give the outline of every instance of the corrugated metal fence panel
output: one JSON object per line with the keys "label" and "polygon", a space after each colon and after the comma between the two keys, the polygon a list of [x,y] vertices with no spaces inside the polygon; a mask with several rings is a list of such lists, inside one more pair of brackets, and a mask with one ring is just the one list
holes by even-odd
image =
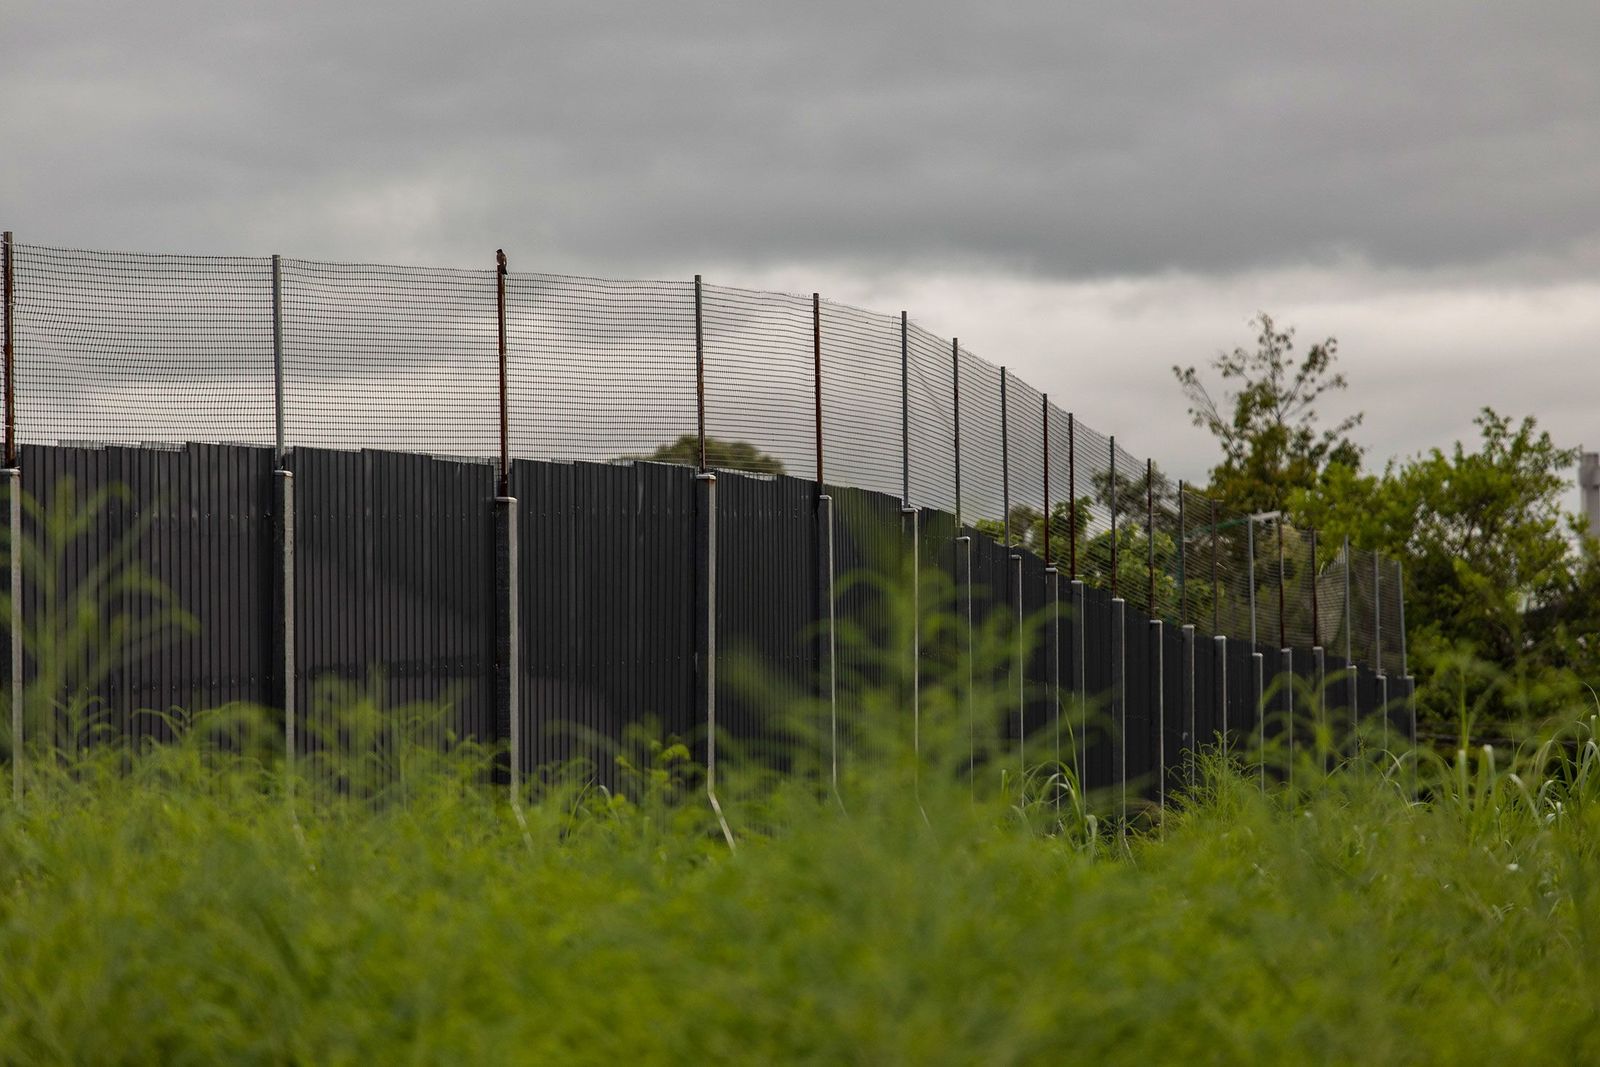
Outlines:
{"label": "corrugated metal fence panel", "polygon": [[816,617],[815,528],[816,484],[782,476],[768,478],[729,472],[718,474],[718,722],[720,730],[755,759],[779,770],[790,766],[802,736],[812,724],[784,721],[796,712],[789,698],[813,691],[817,669],[813,622]]}
{"label": "corrugated metal fence panel", "polygon": [[[492,467],[407,454],[297,449],[292,457],[296,503],[296,634],[297,698],[309,752],[331,744],[354,746],[350,754],[370,761],[380,785],[398,772],[388,759],[399,732],[442,747],[450,737],[496,742],[493,718],[493,638]],[[347,714],[350,687],[371,692],[385,718],[381,724],[362,724]]]}
{"label": "corrugated metal fence panel", "polygon": [[669,465],[564,463],[517,460],[512,470],[512,492],[519,500],[521,689],[527,771],[579,758],[593,760],[600,781],[614,782],[614,754],[627,725],[651,723],[659,734],[698,741],[704,733],[693,706],[696,488],[693,469]]}
{"label": "corrugated metal fence panel", "polygon": [[1182,626],[1168,621],[1161,629],[1161,669],[1162,701],[1160,718],[1159,745],[1167,776],[1165,786],[1168,793],[1181,787],[1184,781],[1185,753],[1192,743],[1184,697],[1188,690]]}
{"label": "corrugated metal fence panel", "polygon": [[[24,487],[48,513],[61,505],[60,495],[71,490],[80,516],[96,494],[107,493],[98,512],[83,520],[80,535],[61,545],[55,582],[62,594],[72,590],[132,538],[124,565],[136,565],[170,590],[173,605],[193,615],[198,629],[187,634],[170,620],[158,628],[145,652],[128,650],[95,656],[99,664],[82,666],[107,672],[95,687],[95,715],[106,725],[135,738],[171,739],[172,731],[159,716],[140,713],[180,708],[193,713],[237,701],[268,703],[271,691],[269,595],[271,574],[264,569],[263,540],[269,537],[271,451],[235,446],[191,445],[180,449],[157,449],[30,446],[25,457]],[[102,611],[149,622],[158,607],[146,596],[106,603]],[[37,580],[25,583],[24,610],[36,624],[64,607],[63,601],[50,608]],[[48,536],[34,526],[34,538]]]}
{"label": "corrugated metal fence panel", "polygon": [[894,721],[867,723],[865,696],[895,682],[885,672],[879,651],[891,625],[890,587],[901,566],[903,539],[900,535],[900,504],[897,499],[865,490],[830,486],[828,492],[834,502],[835,611],[840,633],[836,648],[842,770],[849,760],[862,760],[870,755],[857,744],[862,731],[869,729],[879,736],[910,739],[911,717],[908,706],[901,723],[897,708]]}

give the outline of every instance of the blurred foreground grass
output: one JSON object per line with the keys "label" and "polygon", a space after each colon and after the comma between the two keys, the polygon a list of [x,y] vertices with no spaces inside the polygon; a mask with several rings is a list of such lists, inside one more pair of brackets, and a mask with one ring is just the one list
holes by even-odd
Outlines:
{"label": "blurred foreground grass", "polygon": [[848,783],[850,810],[794,782],[733,782],[726,800],[741,846],[729,852],[678,747],[643,746],[623,791],[551,787],[518,811],[483,782],[484,754],[418,758],[402,792],[289,806],[276,762],[182,743],[137,757],[105,752],[35,776],[23,805],[0,809],[0,1054],[6,1062],[996,1062],[1382,1062],[1593,1061],[1600,1052],[1600,775],[1590,720],[1514,757],[1480,750],[1417,766],[1425,802],[1413,800],[1411,767],[1378,758],[1264,797],[1257,777],[1210,759],[1195,794],[1123,841],[1091,821],[1058,816],[1053,800],[982,796],[890,763]]}

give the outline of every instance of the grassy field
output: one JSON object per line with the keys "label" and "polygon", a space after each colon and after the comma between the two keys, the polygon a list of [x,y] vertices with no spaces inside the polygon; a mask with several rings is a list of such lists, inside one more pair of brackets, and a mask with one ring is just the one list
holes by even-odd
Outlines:
{"label": "grassy field", "polygon": [[1325,777],[1303,764],[1293,794],[1213,758],[1194,793],[1125,835],[1039,786],[984,796],[891,758],[832,792],[730,774],[724,800],[739,848],[729,850],[679,747],[641,748],[618,791],[550,788],[518,808],[481,782],[482,754],[441,761],[419,753],[400,782],[345,803],[286,797],[282,764],[184,744],[129,760],[108,754],[48,773],[35,769],[24,803],[0,809],[0,1056],[7,1062],[864,1062],[1586,1062],[1600,1057],[1600,758],[1587,721],[1538,750],[1460,752],[1456,761],[1368,759]]}

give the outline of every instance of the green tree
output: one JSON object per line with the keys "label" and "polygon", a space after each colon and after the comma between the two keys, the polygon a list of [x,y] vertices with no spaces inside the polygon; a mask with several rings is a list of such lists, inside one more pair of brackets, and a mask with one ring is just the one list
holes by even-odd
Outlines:
{"label": "green tree", "polygon": [[[730,441],[712,437],[706,437],[706,466],[713,469],[733,470],[775,475],[786,473],[781,461],[745,441]],[[697,435],[687,434],[670,443],[660,446],[647,456],[629,458],[699,467],[699,443]]]}
{"label": "green tree", "polygon": [[1362,413],[1351,415],[1329,429],[1318,429],[1318,404],[1327,393],[1348,387],[1343,373],[1332,373],[1338,343],[1331,337],[1311,347],[1300,361],[1294,358],[1294,329],[1282,329],[1263,311],[1252,321],[1258,331],[1255,351],[1238,348],[1214,357],[1210,366],[1220,374],[1223,393],[1215,397],[1195,366],[1171,368],[1190,405],[1189,412],[1195,424],[1209,431],[1220,444],[1224,458],[1211,471],[1210,492],[1231,510],[1249,513],[1282,509],[1293,490],[1310,488],[1330,465],[1359,469],[1363,451],[1346,435],[1362,422]]}
{"label": "green tree", "polygon": [[[1291,511],[1333,539],[1348,535],[1354,545],[1400,560],[1404,566],[1408,632],[1413,661],[1421,675],[1439,677],[1468,661],[1489,666],[1474,686],[1485,698],[1481,711],[1490,721],[1519,719],[1535,702],[1582,697],[1584,684],[1600,681],[1596,635],[1600,630],[1600,573],[1594,541],[1585,537],[1577,517],[1564,513],[1561,498],[1570,486],[1564,472],[1576,460],[1576,450],[1558,447],[1530,416],[1517,423],[1486,407],[1475,421],[1481,436],[1474,452],[1458,441],[1449,453],[1437,448],[1402,464],[1391,463],[1381,475],[1364,475],[1340,464],[1330,467],[1318,488],[1297,490],[1288,501]],[[1433,715],[1448,722],[1453,716],[1446,687],[1434,687],[1425,703]]]}

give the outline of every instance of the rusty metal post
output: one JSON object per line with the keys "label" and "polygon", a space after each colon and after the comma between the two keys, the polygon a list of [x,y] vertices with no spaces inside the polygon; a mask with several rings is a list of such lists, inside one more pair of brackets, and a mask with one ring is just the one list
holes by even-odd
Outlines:
{"label": "rusty metal post", "polygon": [[1111,435],[1109,439],[1109,475],[1111,562],[1111,594],[1114,599],[1119,597],[1118,586],[1117,500],[1117,481],[1115,436]]}
{"label": "rusty metal post", "polygon": [[1286,602],[1285,587],[1286,574],[1285,569],[1284,539],[1283,528],[1285,523],[1281,514],[1276,518],[1279,580],[1278,587],[1279,649],[1287,648],[1285,606]]}
{"label": "rusty metal post", "polygon": [[1153,493],[1154,478],[1153,459],[1147,457],[1147,544],[1148,610],[1149,618],[1153,620],[1158,618],[1156,595],[1156,588]]}
{"label": "rusty metal post", "polygon": [[702,275],[696,274],[694,278],[694,303],[697,405],[697,467],[702,474],[707,470],[706,455],[706,420],[704,366],[703,295]]}
{"label": "rusty metal post", "polygon": [[1180,626],[1185,625],[1187,613],[1186,584],[1186,489],[1184,480],[1180,479],[1178,483],[1178,512],[1177,517],[1178,527],[1177,548],[1178,552],[1177,569],[1177,581],[1178,621]]}
{"label": "rusty metal post", "polygon": [[1043,459],[1043,488],[1044,500],[1043,539],[1044,561],[1047,569],[1054,567],[1051,551],[1051,530],[1052,520],[1050,490],[1050,406],[1047,392],[1042,401]]}
{"label": "rusty metal post", "polygon": [[1221,635],[1220,622],[1220,604],[1221,600],[1219,568],[1218,505],[1214,498],[1208,498],[1211,538],[1211,582],[1213,597],[1213,620],[1212,633],[1214,637]]}
{"label": "rusty metal post", "polygon": [[1075,414],[1068,412],[1069,457],[1069,491],[1068,495],[1069,515],[1069,581],[1078,581],[1077,568],[1077,535],[1075,469]]}
{"label": "rusty metal post", "polygon": [[1004,526],[1004,546],[1009,549],[1011,545],[1010,474],[1009,463],[1009,429],[1007,387],[1008,370],[1002,366],[1000,372],[1001,430],[1002,458],[1002,483]]}
{"label": "rusty metal post", "polygon": [[910,506],[909,487],[910,464],[909,459],[909,369],[908,316],[904,309],[900,316],[901,397],[902,492],[902,506]]}
{"label": "rusty metal post", "polygon": [[5,231],[0,239],[3,243],[3,264],[0,268],[3,273],[3,345],[5,402],[5,468],[17,469],[16,433],[14,319],[15,289],[14,260],[14,238],[11,231]]}
{"label": "rusty metal post", "polygon": [[954,491],[955,523],[958,534],[962,527],[961,458],[961,430],[959,340],[954,337],[951,342],[953,381],[954,453]]}
{"label": "rusty metal post", "polygon": [[1313,526],[1310,530],[1310,562],[1309,566],[1311,581],[1312,647],[1317,648],[1321,647],[1318,595],[1317,544],[1317,532]]}
{"label": "rusty metal post", "polygon": [[823,418],[822,389],[820,294],[812,293],[813,354],[815,447],[816,461],[816,481],[820,491],[824,483]]}
{"label": "rusty metal post", "polygon": [[503,250],[497,250],[496,259],[498,339],[500,443],[499,497],[509,497],[509,420],[507,366],[506,289],[507,259]]}

